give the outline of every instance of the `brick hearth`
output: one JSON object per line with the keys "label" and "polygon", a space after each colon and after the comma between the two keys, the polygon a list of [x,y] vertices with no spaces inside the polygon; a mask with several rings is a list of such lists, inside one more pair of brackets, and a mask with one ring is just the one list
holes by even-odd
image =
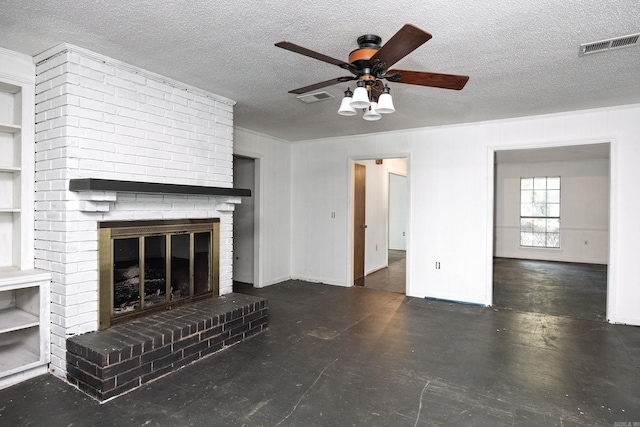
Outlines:
{"label": "brick hearth", "polygon": [[131,390],[262,331],[267,327],[267,300],[256,297],[234,293],[146,317],[127,323],[114,326],[106,330],[92,332],[67,338],[67,380],[98,400],[103,401],[125,393]]}

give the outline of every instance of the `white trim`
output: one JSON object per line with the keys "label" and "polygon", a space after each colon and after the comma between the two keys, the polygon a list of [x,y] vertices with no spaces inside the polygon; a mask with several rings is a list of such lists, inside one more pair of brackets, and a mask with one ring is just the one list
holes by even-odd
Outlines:
{"label": "white trim", "polygon": [[169,86],[203,96],[225,104],[231,106],[235,105],[236,101],[217,95],[207,91],[178,81],[146,70],[97,53],[68,43],[62,43],[36,55],[33,59],[34,63],[37,65],[54,57],[69,52],[74,52],[106,64],[140,75],[152,80],[169,85]]}

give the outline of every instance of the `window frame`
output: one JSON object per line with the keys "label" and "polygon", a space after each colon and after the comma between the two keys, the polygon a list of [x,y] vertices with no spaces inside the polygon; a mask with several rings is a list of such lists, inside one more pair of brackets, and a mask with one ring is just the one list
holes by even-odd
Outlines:
{"label": "window frame", "polygon": [[[561,176],[521,176],[519,189],[520,197],[520,206],[519,215],[520,219],[519,232],[519,246],[523,248],[556,249],[561,249],[561,234],[560,230],[561,216]],[[530,188],[524,188],[525,181],[531,181]],[[539,245],[541,234],[544,238],[544,243]],[[540,184],[544,179],[544,189]],[[532,193],[527,197],[527,192]]]}

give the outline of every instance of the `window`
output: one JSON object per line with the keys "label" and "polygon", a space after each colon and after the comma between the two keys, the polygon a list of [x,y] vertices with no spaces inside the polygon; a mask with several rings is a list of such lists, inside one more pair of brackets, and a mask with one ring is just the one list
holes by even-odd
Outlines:
{"label": "window", "polygon": [[521,198],[520,221],[520,245],[530,247],[560,248],[560,177],[534,177],[532,178],[521,178],[521,184],[520,188]]}

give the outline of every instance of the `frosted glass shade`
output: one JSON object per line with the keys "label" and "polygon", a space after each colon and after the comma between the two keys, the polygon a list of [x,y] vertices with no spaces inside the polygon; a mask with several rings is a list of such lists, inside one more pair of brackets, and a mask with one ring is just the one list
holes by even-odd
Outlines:
{"label": "frosted glass shade", "polygon": [[370,105],[367,88],[360,86],[355,89],[352,101],[351,101],[350,105],[355,109],[367,108]]}
{"label": "frosted glass shade", "polygon": [[395,112],[395,110],[392,99],[391,95],[388,93],[384,93],[380,95],[376,109],[377,112],[381,114],[389,114]]}
{"label": "frosted glass shade", "polygon": [[350,105],[352,101],[352,98],[350,97],[345,96],[342,100],[340,107],[338,111],[338,114],[345,116],[351,116],[356,115],[356,110]]}
{"label": "frosted glass shade", "polygon": [[376,109],[377,103],[372,101],[370,105],[363,116],[363,119],[369,121],[373,121],[380,120],[382,116],[378,113]]}

